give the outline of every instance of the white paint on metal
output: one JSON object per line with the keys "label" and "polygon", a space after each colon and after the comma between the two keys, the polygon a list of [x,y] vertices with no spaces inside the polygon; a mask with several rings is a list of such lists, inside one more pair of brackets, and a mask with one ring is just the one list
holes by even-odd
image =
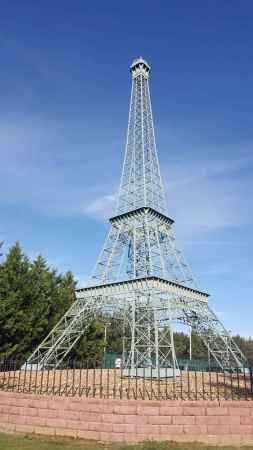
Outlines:
{"label": "white paint on metal", "polygon": [[97,316],[116,317],[123,321],[124,339],[123,361],[126,372],[130,370],[132,376],[141,376],[145,371],[154,372],[159,377],[167,376],[168,370],[176,377],[178,369],[174,344],[173,323],[180,323],[190,326],[193,332],[201,337],[209,352],[221,368],[236,366],[241,367],[246,360],[242,353],[222,324],[208,305],[208,295],[198,289],[190,268],[177,245],[172,228],[173,220],[168,217],[164,188],[161,176],[156,146],[149,88],[149,79],[150,67],[143,58],[139,58],[131,64],[132,83],[125,154],[115,216],[110,219],[111,227],[91,277],[88,287],[76,291],[76,301],[29,358],[27,363],[32,366],[37,364],[41,367],[57,367]]}

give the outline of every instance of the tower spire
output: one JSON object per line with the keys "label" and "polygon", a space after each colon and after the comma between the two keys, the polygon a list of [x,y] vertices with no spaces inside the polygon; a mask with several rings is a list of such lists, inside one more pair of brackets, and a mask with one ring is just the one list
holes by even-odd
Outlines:
{"label": "tower spire", "polygon": [[142,207],[150,207],[159,212],[165,214],[167,210],[163,185],[161,177],[156,147],[153,121],[149,87],[149,79],[150,67],[146,61],[141,57],[133,61],[130,70],[132,77],[132,83],[126,147],[121,181],[116,212],[116,214],[121,214]]}

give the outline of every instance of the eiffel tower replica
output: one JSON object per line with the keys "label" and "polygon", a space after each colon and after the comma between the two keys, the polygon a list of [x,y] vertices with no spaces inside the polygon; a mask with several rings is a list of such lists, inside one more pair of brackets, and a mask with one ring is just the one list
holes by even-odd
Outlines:
{"label": "eiffel tower replica", "polygon": [[76,300],[59,322],[29,358],[28,364],[49,368],[58,366],[97,316],[114,317],[122,321],[122,337],[124,341],[123,362],[124,371],[133,376],[139,376],[145,371],[152,370],[154,376],[163,377],[172,371],[178,375],[178,369],[173,336],[173,327],[175,323],[187,325],[202,339],[209,353],[221,369],[241,368],[247,360],[208,304],[208,294],[199,290],[190,269],[176,243],[173,230],[173,220],[168,215],[156,147],[149,88],[149,79],[150,67],[142,57],[134,61],[130,68],[132,83],[126,147],[121,181],[115,214],[110,220],[110,230],[87,287],[76,290]]}

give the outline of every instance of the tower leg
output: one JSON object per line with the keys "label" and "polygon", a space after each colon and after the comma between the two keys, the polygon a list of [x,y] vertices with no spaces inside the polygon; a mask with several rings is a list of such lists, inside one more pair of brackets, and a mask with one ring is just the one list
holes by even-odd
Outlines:
{"label": "tower leg", "polygon": [[177,372],[176,372],[178,369],[178,365],[176,355],[174,343],[174,332],[172,326],[170,326],[170,333],[171,351],[172,355],[173,369],[173,377],[175,378]]}
{"label": "tower leg", "polygon": [[161,318],[161,312],[158,307],[150,302],[150,295],[136,294],[132,301],[131,308],[126,319],[129,323],[130,336],[128,348],[125,353],[129,353],[124,366],[124,375],[137,376],[149,376],[156,377],[175,376],[179,374],[174,343],[174,336],[172,326],[168,321],[164,322]]}

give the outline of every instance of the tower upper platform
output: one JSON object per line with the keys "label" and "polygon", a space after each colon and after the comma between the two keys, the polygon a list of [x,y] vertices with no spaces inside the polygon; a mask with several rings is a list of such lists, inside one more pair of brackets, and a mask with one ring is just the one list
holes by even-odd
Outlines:
{"label": "tower upper platform", "polygon": [[135,59],[130,67],[130,71],[132,75],[133,78],[141,74],[148,78],[149,74],[149,73],[151,69],[147,62],[141,57],[140,57],[136,59]]}

